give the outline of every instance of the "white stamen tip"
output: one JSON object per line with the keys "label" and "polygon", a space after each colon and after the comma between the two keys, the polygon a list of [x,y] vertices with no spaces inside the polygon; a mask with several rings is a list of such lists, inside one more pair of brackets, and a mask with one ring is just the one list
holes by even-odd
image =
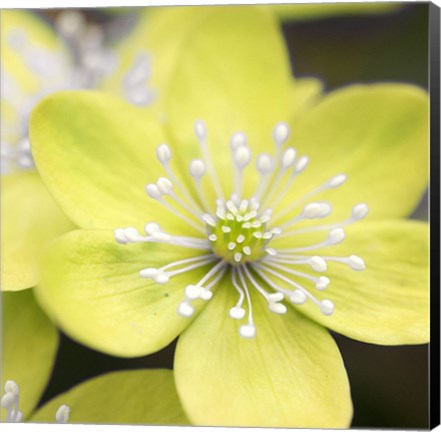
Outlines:
{"label": "white stamen tip", "polygon": [[341,174],[332,178],[328,183],[328,187],[332,188],[336,188],[343,184],[347,179],[347,176],[343,174]]}
{"label": "white stamen tip", "polygon": [[302,291],[298,289],[291,293],[289,297],[289,301],[293,304],[295,304],[299,305],[304,304],[307,299],[307,298],[306,294]]}
{"label": "white stamen tip", "polygon": [[171,158],[171,151],[168,145],[166,144],[162,144],[157,147],[156,152],[157,157],[159,161],[163,164],[164,164],[168,163]]}
{"label": "white stamen tip", "polygon": [[191,175],[197,180],[201,178],[205,173],[205,165],[202,160],[198,159],[196,159],[191,161],[189,170]]}
{"label": "white stamen tip", "polygon": [[275,293],[272,293],[268,295],[268,301],[273,303],[275,302],[279,302],[283,300],[284,298],[284,297],[283,293],[279,292]]}
{"label": "white stamen tip", "polygon": [[274,302],[276,303],[271,303],[271,301],[268,305],[269,309],[273,312],[277,314],[284,314],[288,311],[287,310],[286,306],[280,303]]}
{"label": "white stamen tip", "polygon": [[19,393],[19,387],[14,380],[8,380],[5,382],[4,389],[6,393],[11,393],[15,396],[17,396]]}
{"label": "white stamen tip", "polygon": [[195,310],[194,309],[188,302],[184,301],[179,304],[177,311],[178,314],[184,317],[190,317],[193,315]]}
{"label": "white stamen tip", "polygon": [[309,162],[309,158],[305,156],[302,156],[298,161],[295,168],[295,173],[298,174],[304,171],[307,166]]}
{"label": "white stamen tip", "polygon": [[313,270],[321,272],[326,270],[327,269],[327,265],[325,260],[319,256],[312,256],[309,261],[310,264],[313,269]]}
{"label": "white stamen tip", "polygon": [[228,250],[232,251],[236,246],[236,243],[234,242],[230,242],[227,247],[228,249]]}
{"label": "white stamen tip", "polygon": [[1,407],[6,408],[10,408],[15,401],[15,397],[11,392],[7,392],[1,399]]}
{"label": "white stamen tip", "polygon": [[283,169],[286,169],[290,167],[294,162],[296,155],[296,151],[294,148],[290,147],[284,151],[282,158],[281,164]]}
{"label": "white stamen tip", "polygon": [[215,234],[211,234],[208,236],[209,240],[213,242],[217,240],[217,235]]}
{"label": "white stamen tip", "polygon": [[160,200],[162,196],[156,184],[149,184],[147,185],[146,186],[146,191],[149,196],[153,199],[158,200]]}
{"label": "white stamen tip", "polygon": [[197,120],[194,125],[194,129],[196,137],[201,140],[203,140],[206,138],[207,134],[207,130],[206,126],[204,122],[200,120]]}
{"label": "white stamen tip", "polygon": [[185,290],[185,296],[190,300],[194,300],[200,298],[201,292],[201,287],[196,285],[188,285]]}
{"label": "white stamen tip", "polygon": [[155,223],[147,223],[144,228],[145,233],[149,235],[154,235],[157,233],[161,232],[161,229],[159,225]]}
{"label": "white stamen tip", "polygon": [[256,163],[257,170],[262,174],[264,175],[272,171],[273,169],[273,161],[271,157],[267,154],[262,154],[258,156]]}
{"label": "white stamen tip", "polygon": [[251,152],[249,148],[245,146],[241,146],[235,151],[234,156],[234,160],[238,167],[241,169],[248,165],[251,160]]}
{"label": "white stamen tip", "polygon": [[242,325],[239,330],[239,333],[241,337],[251,339],[256,337],[256,329],[254,325],[252,324],[248,324],[246,325]]}
{"label": "white stamen tip", "polygon": [[333,314],[334,310],[334,305],[330,300],[326,299],[320,302],[320,309],[323,314],[329,316]]}
{"label": "white stamen tip", "polygon": [[16,413],[13,421],[17,423],[21,423],[23,420],[23,415],[22,411],[18,410]]}
{"label": "white stamen tip", "polygon": [[329,234],[328,239],[329,243],[333,245],[336,245],[342,242],[345,238],[345,233],[344,229],[340,228],[336,228],[332,230],[331,230]]}
{"label": "white stamen tip", "polygon": [[360,220],[366,217],[369,211],[369,209],[367,205],[363,203],[362,203],[353,207],[352,212],[353,219]]}
{"label": "white stamen tip", "polygon": [[63,424],[68,422],[70,416],[71,410],[67,405],[63,405],[59,407],[55,415],[55,420],[56,418],[57,423]]}
{"label": "white stamen tip", "polygon": [[275,249],[271,248],[266,248],[265,250],[269,255],[274,256],[278,253],[277,252]]}
{"label": "white stamen tip", "polygon": [[354,255],[350,255],[348,259],[348,263],[351,269],[358,271],[361,271],[365,269],[366,267],[364,262],[363,259],[358,256]]}
{"label": "white stamen tip", "polygon": [[157,187],[159,191],[162,195],[169,195],[171,194],[173,189],[173,185],[171,181],[167,178],[163,177],[160,177],[157,181]]}
{"label": "white stamen tip", "polygon": [[229,311],[229,316],[234,319],[238,320],[242,319],[245,315],[246,312],[245,309],[236,306],[236,307],[231,308]]}
{"label": "white stamen tip", "polygon": [[230,146],[233,152],[235,152],[239,147],[247,145],[246,144],[246,136],[244,133],[240,132],[236,133],[231,137],[230,143]]}
{"label": "white stamen tip", "polygon": [[317,281],[316,286],[317,289],[319,290],[323,290],[329,285],[330,281],[330,280],[328,277],[324,276],[320,276]]}
{"label": "white stamen tip", "polygon": [[200,298],[205,301],[209,301],[212,298],[213,294],[210,290],[202,288],[201,287]]}
{"label": "white stamen tip", "polygon": [[142,269],[139,273],[141,277],[146,278],[150,278],[155,279],[159,272],[158,269],[154,268],[145,268],[147,269]]}
{"label": "white stamen tip", "polygon": [[128,243],[128,239],[126,238],[125,231],[124,229],[119,228],[114,230],[114,237],[117,242],[121,244],[126,244]]}
{"label": "white stamen tip", "polygon": [[311,219],[315,218],[321,215],[322,211],[322,203],[308,203],[304,208],[302,213],[303,217]]}
{"label": "white stamen tip", "polygon": [[287,140],[289,136],[290,130],[287,124],[282,122],[279,122],[275,127],[273,131],[273,138],[276,144],[279,145],[283,144]]}

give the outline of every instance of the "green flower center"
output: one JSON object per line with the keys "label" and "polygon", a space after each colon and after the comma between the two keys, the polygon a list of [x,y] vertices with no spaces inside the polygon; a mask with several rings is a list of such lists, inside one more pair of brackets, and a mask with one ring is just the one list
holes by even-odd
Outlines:
{"label": "green flower center", "polygon": [[270,210],[259,214],[258,209],[258,203],[254,200],[243,200],[237,205],[231,200],[224,202],[219,200],[217,204],[217,208],[215,217],[205,214],[203,218],[206,224],[207,232],[211,247],[215,255],[232,265],[239,265],[248,262],[258,261],[268,253],[265,250],[266,246],[278,229],[267,229],[267,224],[269,221],[272,213]]}

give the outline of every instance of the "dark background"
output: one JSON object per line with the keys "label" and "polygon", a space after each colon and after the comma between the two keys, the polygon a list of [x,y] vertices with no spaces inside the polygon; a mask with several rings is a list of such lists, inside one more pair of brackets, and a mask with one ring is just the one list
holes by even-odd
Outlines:
{"label": "dark background", "polygon": [[[405,4],[401,9],[383,15],[367,16],[346,16],[287,23],[282,26],[293,64],[293,71],[298,78],[312,76],[323,79],[326,92],[351,83],[384,81],[409,82],[427,89],[428,81],[428,3]],[[342,353],[351,384],[354,412],[352,427],[411,428],[428,428],[428,346],[383,347],[357,342],[339,335],[334,335]],[[154,355],[128,360],[105,355],[87,348],[62,335],[61,342],[52,376],[40,404],[84,380],[109,371],[139,368],[172,367],[175,343]],[[89,20],[106,25],[117,20],[126,23],[128,18],[105,13],[97,9],[85,11]],[[414,217],[427,220],[427,198],[424,198]],[[57,13],[53,12],[41,12],[50,21]]]}

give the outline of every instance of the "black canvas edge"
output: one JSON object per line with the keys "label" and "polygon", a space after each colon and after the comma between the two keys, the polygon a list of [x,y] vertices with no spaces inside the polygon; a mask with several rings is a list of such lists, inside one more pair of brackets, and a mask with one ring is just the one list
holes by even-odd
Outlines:
{"label": "black canvas edge", "polygon": [[431,315],[429,371],[430,375],[430,391],[429,422],[431,430],[440,424],[440,9],[435,3],[429,3],[429,79],[430,101],[430,218],[430,251]]}

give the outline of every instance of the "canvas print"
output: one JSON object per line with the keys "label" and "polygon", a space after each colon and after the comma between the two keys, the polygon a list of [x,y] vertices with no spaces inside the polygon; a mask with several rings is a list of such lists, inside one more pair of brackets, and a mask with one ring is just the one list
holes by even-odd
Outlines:
{"label": "canvas print", "polygon": [[17,10],[1,10],[1,282],[2,296],[1,422],[316,428],[425,428],[429,427],[428,362],[430,323],[428,192],[429,166],[429,4],[381,3],[304,4]]}

